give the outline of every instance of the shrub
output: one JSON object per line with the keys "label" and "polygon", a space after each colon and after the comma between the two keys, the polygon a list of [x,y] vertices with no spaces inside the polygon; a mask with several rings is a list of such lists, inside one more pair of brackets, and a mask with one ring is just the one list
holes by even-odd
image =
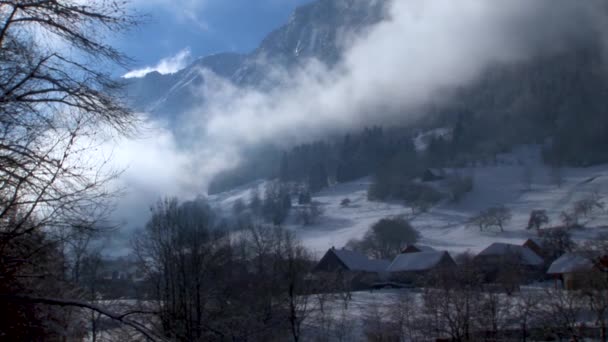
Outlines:
{"label": "shrub", "polygon": [[451,200],[454,202],[459,202],[464,195],[472,191],[474,187],[474,182],[472,177],[466,176],[454,175],[449,178],[447,182],[447,186],[450,194]]}
{"label": "shrub", "polygon": [[408,221],[402,218],[385,218],[374,224],[361,240],[352,240],[348,243],[348,247],[359,251],[372,257],[384,259],[389,259],[400,253],[402,248],[406,245],[416,243],[419,238],[419,234]]}

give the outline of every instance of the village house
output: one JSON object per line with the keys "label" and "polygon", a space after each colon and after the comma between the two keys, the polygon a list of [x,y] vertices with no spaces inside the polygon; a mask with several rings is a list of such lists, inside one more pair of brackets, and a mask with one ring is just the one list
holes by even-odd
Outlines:
{"label": "village house", "polygon": [[389,273],[392,280],[400,282],[409,283],[419,280],[433,271],[456,267],[456,264],[448,252],[430,251],[423,251],[421,252],[408,252],[398,255],[388,267],[387,270]]}
{"label": "village house", "polygon": [[325,254],[312,271],[316,273],[329,273],[342,276],[349,279],[352,289],[363,289],[371,287],[373,284],[386,278],[386,270],[390,263],[388,260],[382,260],[370,259],[366,256],[358,252],[345,249],[337,249],[333,246]]}
{"label": "village house", "polygon": [[555,280],[555,288],[562,288],[568,290],[576,290],[585,285],[586,275],[593,271],[595,267],[592,261],[586,257],[578,254],[570,253],[566,253],[552,263],[548,269],[547,274],[552,276]]}
{"label": "village house", "polygon": [[566,253],[552,263],[548,269],[547,274],[553,277],[555,281],[555,287],[570,290],[578,290],[587,287],[599,287],[605,289],[608,285],[608,280],[606,271],[608,268],[608,256],[596,256],[596,258],[591,257],[592,252],[588,252],[589,254]]}
{"label": "village house", "polygon": [[496,280],[500,272],[508,271],[512,268],[517,270],[522,273],[523,279],[532,280],[541,275],[544,264],[544,259],[528,247],[513,244],[503,243],[494,243],[479,253],[474,259],[475,262],[484,273],[485,281],[492,282]]}

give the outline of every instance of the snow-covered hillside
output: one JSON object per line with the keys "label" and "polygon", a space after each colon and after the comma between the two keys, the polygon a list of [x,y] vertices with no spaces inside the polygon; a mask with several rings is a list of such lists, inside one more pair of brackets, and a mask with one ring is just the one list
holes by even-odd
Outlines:
{"label": "snow-covered hillside", "polygon": [[[351,238],[359,238],[376,222],[382,218],[399,215],[411,215],[411,222],[421,234],[421,243],[456,253],[466,251],[477,252],[494,242],[522,243],[525,239],[535,236],[535,231],[525,230],[531,210],[546,209],[553,225],[560,224],[560,213],[570,208],[575,201],[587,198],[595,192],[604,197],[608,188],[608,165],[585,168],[564,168],[559,171],[563,180],[561,187],[555,185],[555,171],[541,164],[530,150],[524,150],[514,155],[500,156],[496,165],[474,167],[457,171],[474,177],[474,190],[457,203],[444,202],[423,214],[412,216],[412,209],[401,203],[372,202],[367,200],[367,189],[372,179],[366,178],[352,182],[335,185],[313,196],[313,201],[318,201],[324,210],[324,214],[315,225],[303,226],[290,221],[287,226],[295,231],[307,247],[319,254],[331,247],[343,247]],[[497,230],[480,231],[475,227],[468,227],[466,221],[473,215],[486,208],[502,204],[512,210],[513,218],[502,233]],[[600,211],[583,221],[588,228],[573,230],[573,236],[577,239],[587,239],[603,231],[608,232],[608,213]],[[239,197],[247,202],[252,186],[247,186],[214,196],[209,199],[219,207],[230,208]],[[351,203],[344,208],[341,203],[346,197]],[[265,182],[258,182],[254,184],[262,190]]]}

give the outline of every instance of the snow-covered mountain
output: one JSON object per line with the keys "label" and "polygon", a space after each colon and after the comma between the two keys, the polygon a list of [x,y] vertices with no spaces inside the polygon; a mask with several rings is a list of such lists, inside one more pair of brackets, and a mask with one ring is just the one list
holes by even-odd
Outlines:
{"label": "snow-covered mountain", "polygon": [[244,55],[233,53],[221,53],[197,59],[186,68],[174,74],[163,75],[157,72],[152,72],[141,78],[132,78],[125,80],[129,99],[136,110],[145,112],[168,119],[173,115],[177,116],[192,107],[198,99],[192,91],[205,82],[203,75],[198,70],[206,69],[221,77],[231,79],[245,59]]}
{"label": "snow-covered mountain", "polygon": [[336,63],[340,58],[343,42],[371,25],[380,21],[385,15],[385,0],[319,0],[297,8],[291,16],[287,24],[270,33],[261,43],[259,47],[249,54],[221,53],[198,59],[184,69],[174,74],[162,75],[156,72],[151,73],[141,78],[133,78],[126,80],[128,97],[136,110],[148,112],[157,117],[165,118],[169,121],[178,120],[179,116],[196,104],[203,100],[201,94],[195,93],[197,87],[206,81],[200,71],[202,67],[238,85],[252,87],[266,88],[276,86],[274,80],[268,76],[273,68],[289,70],[313,58],[330,66]]}

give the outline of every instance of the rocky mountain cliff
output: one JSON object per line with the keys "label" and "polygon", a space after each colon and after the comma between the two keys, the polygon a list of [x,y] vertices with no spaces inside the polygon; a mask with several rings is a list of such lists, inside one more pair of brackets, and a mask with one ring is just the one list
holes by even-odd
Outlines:
{"label": "rocky mountain cliff", "polygon": [[316,59],[330,66],[339,61],[343,47],[343,41],[384,18],[387,0],[319,0],[295,9],[287,24],[272,32],[263,40],[258,48],[248,54],[222,53],[200,58],[184,69],[174,74],[164,75],[154,72],[143,77],[126,80],[128,97],[136,109],[150,113],[154,116],[166,119],[170,122],[177,120],[179,116],[200,101],[204,101],[199,94],[194,94],[195,89],[206,81],[200,71],[202,67],[238,85],[266,89],[277,85],[268,75],[273,68],[289,70],[312,58]]}

